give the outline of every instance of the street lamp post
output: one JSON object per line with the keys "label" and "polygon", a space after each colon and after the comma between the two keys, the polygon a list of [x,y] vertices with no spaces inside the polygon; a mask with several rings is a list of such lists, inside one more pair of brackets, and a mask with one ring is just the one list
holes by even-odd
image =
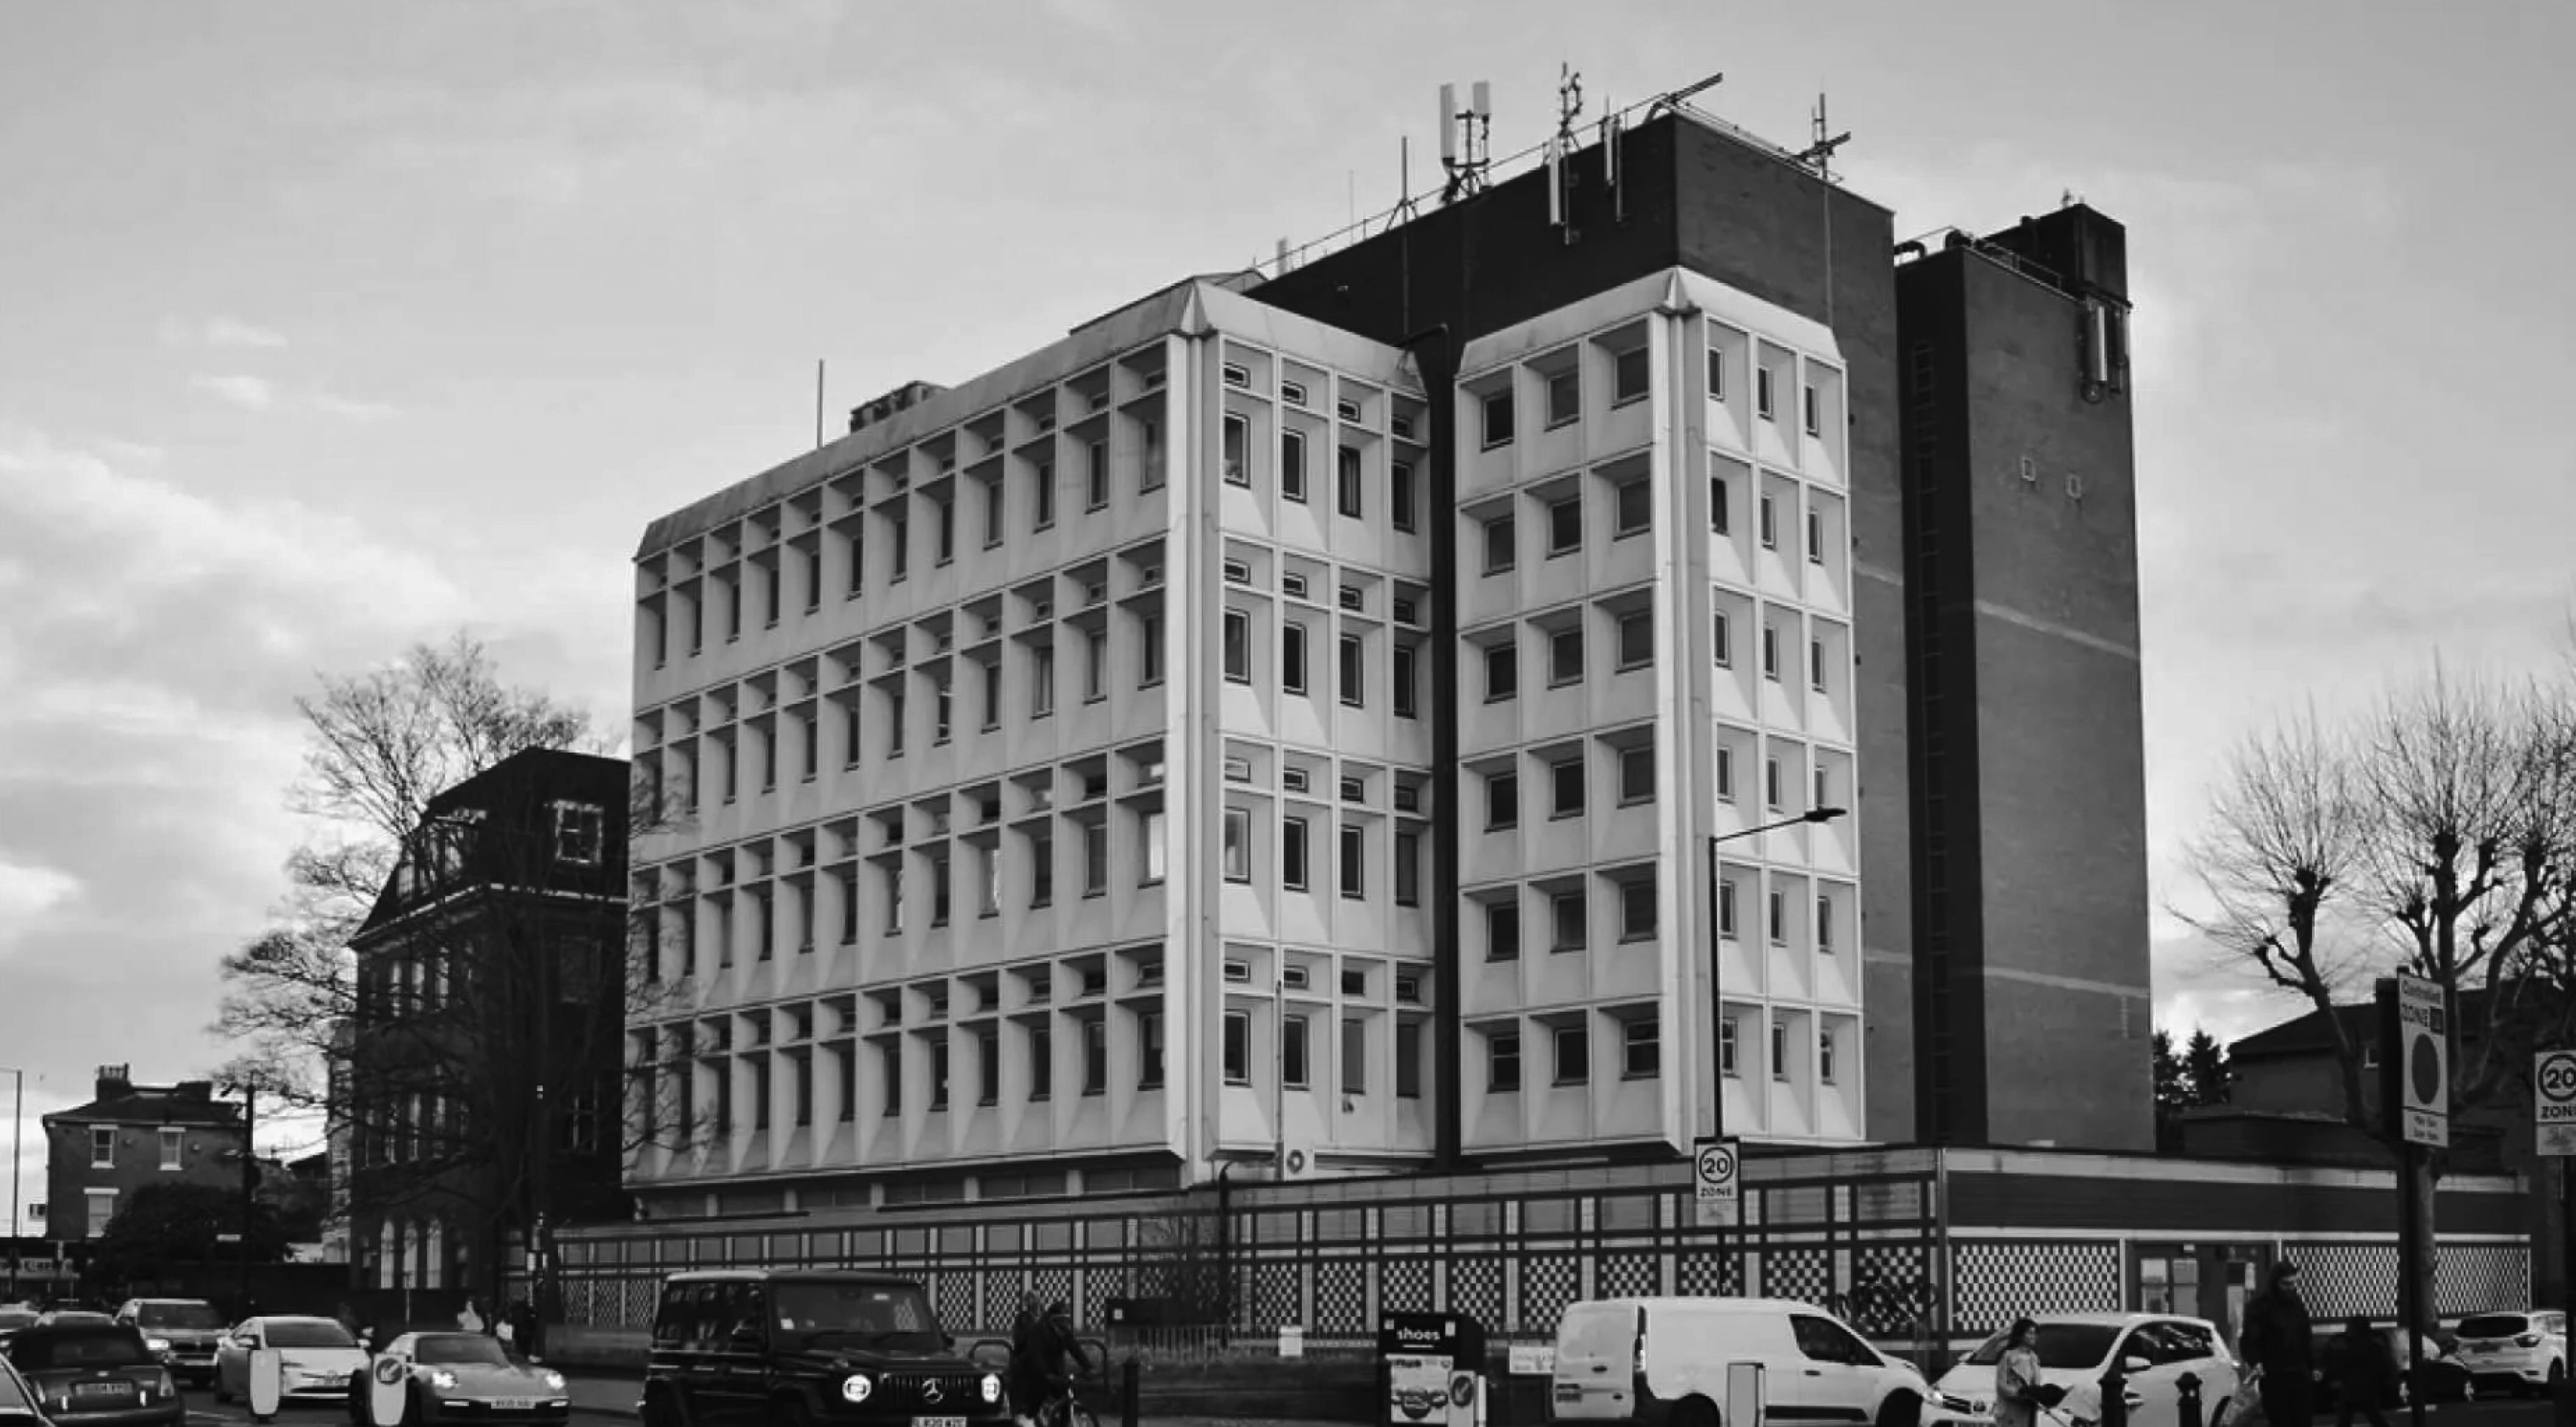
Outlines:
{"label": "street lamp post", "polygon": [[18,1297],[22,1273],[21,1174],[23,1154],[23,1098],[25,1070],[13,1067],[2,1067],[13,1077],[13,1110],[12,1133],[9,1291],[13,1301]]}
{"label": "street lamp post", "polygon": [[1725,1134],[1724,1075],[1716,1048],[1726,1013],[1722,981],[1721,932],[1718,910],[1721,888],[1719,846],[1724,843],[1805,824],[1824,824],[1847,815],[1847,808],[1815,807],[1802,814],[1729,833],[1711,835],[1707,838],[1711,1014],[1712,1136],[1721,1137]]}

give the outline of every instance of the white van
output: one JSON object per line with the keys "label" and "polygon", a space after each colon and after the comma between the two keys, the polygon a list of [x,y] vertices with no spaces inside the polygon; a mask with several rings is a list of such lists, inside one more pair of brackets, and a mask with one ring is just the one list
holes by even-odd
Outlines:
{"label": "white van", "polygon": [[1570,1305],[1559,1322],[1552,1379],[1551,1420],[1563,1422],[1646,1422],[1681,1427],[1762,1427],[1724,1421],[1729,1364],[1749,1361],[1764,1365],[1765,1416],[1773,1421],[1870,1427],[1921,1427],[1932,1390],[1914,1366],[1882,1355],[1834,1315],[1807,1303],[1774,1299],[1689,1297],[1601,1300]]}

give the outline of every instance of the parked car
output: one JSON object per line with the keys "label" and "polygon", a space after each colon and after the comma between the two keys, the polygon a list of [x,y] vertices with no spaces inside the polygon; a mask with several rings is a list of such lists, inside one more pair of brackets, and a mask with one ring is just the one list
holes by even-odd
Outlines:
{"label": "parked car", "polygon": [[[2434,1337],[2419,1334],[2421,1369],[2428,1404],[2473,1402],[2478,1394],[2470,1372]],[[2312,1351],[2316,1388],[2314,1402],[2320,1411],[2331,1410],[2340,1402],[2341,1390],[2336,1367],[2335,1341],[2341,1334],[2341,1328],[2317,1328]],[[2393,1325],[2377,1325],[2374,1330],[2385,1339],[2400,1368],[2397,1402],[2403,1406],[2412,1392],[2404,1375],[2407,1355],[2403,1330]]]}
{"label": "parked car", "polygon": [[1807,1419],[1893,1427],[1916,1427],[1926,1419],[1932,1388],[1911,1364],[1884,1356],[1836,1316],[1814,1305],[1787,1300],[1738,1298],[1641,1298],[1579,1302],[1560,1316],[1552,1370],[1550,1414],[1553,1421],[1669,1421],[1673,1427],[1717,1427],[1726,1398],[1728,1365],[1737,1362],[1762,1362],[1769,1380],[1797,1393],[1797,1413]]}
{"label": "parked car", "polygon": [[32,1308],[22,1307],[0,1307],[0,1349],[4,1349],[9,1339],[19,1330],[33,1325],[40,1321],[41,1314]]}
{"label": "parked car", "polygon": [[187,1412],[177,1382],[135,1329],[106,1320],[96,1323],[40,1323],[18,1331],[5,1350],[11,1365],[27,1383],[45,1420],[63,1427],[85,1424],[119,1427],[179,1427]]}
{"label": "parked car", "polygon": [[349,1395],[351,1421],[357,1427],[370,1427],[374,1420],[371,1404],[376,1384],[401,1384],[406,1398],[401,1420],[404,1426],[460,1421],[508,1421],[562,1424],[570,1417],[568,1385],[562,1374],[540,1365],[512,1358],[497,1339],[480,1333],[438,1332],[407,1334],[393,1339],[373,1360],[369,1370],[353,1381]]}
{"label": "parked car", "polygon": [[347,1330],[331,1319],[294,1316],[261,1316],[239,1323],[218,1347],[215,1362],[214,1399],[221,1405],[248,1398],[252,1353],[264,1348],[278,1350],[282,1364],[281,1403],[300,1401],[344,1402],[351,1381],[367,1369],[367,1356]]}
{"label": "parked car", "polygon": [[639,1409],[645,1427],[748,1427],[752,1424],[839,1421],[909,1423],[917,1427],[996,1427],[1011,1420],[1002,1375],[959,1356],[920,1285],[894,1276],[839,1270],[688,1271],[666,1278],[657,1312]]}
{"label": "parked car", "polygon": [[0,1356],[0,1423],[12,1427],[48,1427],[33,1387],[8,1362],[5,1356]]}
{"label": "parked car", "polygon": [[40,1314],[37,1321],[39,1325],[86,1326],[115,1326],[116,1320],[111,1314],[89,1310],[56,1309],[46,1311]]}
{"label": "parked car", "polygon": [[[2037,1317],[2036,1349],[2044,1381],[2066,1390],[2058,1411],[2075,1422],[2101,1422],[2101,1383],[2115,1361],[2121,1365],[2126,1383],[2125,1400],[2129,1427],[2181,1427],[2179,1379],[2187,1372],[2198,1379],[2203,1423],[2220,1427],[2239,1380],[2238,1369],[2214,1325],[2203,1319],[2147,1314],[2052,1314]],[[2005,1333],[1998,1332],[1944,1375],[1936,1385],[1947,1407],[1973,1419],[1990,1420],[1996,1367],[2004,1351]]]}
{"label": "parked car", "polygon": [[2567,1376],[2567,1315],[2554,1311],[2531,1310],[2475,1315],[2462,1319],[2456,1329],[2457,1359],[2481,1386],[2509,1393],[2554,1392]]}
{"label": "parked car", "polygon": [[225,1320],[208,1302],[192,1299],[135,1299],[120,1306],[115,1320],[136,1328],[144,1334],[148,1348],[159,1354],[181,1380],[204,1386],[213,1383],[215,1351],[226,1332]]}

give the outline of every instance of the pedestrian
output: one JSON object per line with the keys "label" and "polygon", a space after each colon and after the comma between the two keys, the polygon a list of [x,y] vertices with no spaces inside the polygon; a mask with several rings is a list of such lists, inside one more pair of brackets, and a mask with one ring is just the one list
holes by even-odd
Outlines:
{"label": "pedestrian", "polygon": [[2036,1349],[2036,1323],[2028,1317],[2017,1318],[2007,1332],[2004,1349],[1996,1365],[1993,1418],[1993,1427],[2036,1427],[2041,1401],[2038,1393],[2043,1384],[2042,1370]]}
{"label": "pedestrian", "polygon": [[2341,1334],[2328,1346],[2328,1367],[2338,1388],[2338,1427],[2351,1427],[2356,1413],[2365,1414],[2374,1427],[2389,1427],[2384,1409],[2395,1404],[2401,1371],[2388,1337],[2372,1329],[2364,1317],[2354,1316],[2347,1321]]}
{"label": "pedestrian", "polygon": [[1018,1427],[1032,1427],[1044,1396],[1044,1373],[1040,1367],[1044,1301],[1034,1290],[1024,1292],[1012,1326],[1009,1377],[1011,1405]]}
{"label": "pedestrian", "polygon": [[2259,1390],[2265,1418],[2274,1427],[2307,1427],[2313,1417],[2314,1361],[2313,1325],[2299,1290],[2299,1265],[2286,1259],[2272,1266],[2267,1287],[2248,1303],[2240,1348],[2243,1361],[2260,1372]]}

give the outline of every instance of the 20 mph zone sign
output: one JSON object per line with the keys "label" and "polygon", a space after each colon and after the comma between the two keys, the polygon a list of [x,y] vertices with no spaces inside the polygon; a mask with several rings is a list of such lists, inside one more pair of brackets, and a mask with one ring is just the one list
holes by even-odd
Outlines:
{"label": "20 mph zone sign", "polygon": [[2542,1156],[2576,1156],[2576,1051],[2556,1050],[2536,1055],[2534,1089],[2537,1148]]}
{"label": "20 mph zone sign", "polygon": [[2436,1147],[2448,1145],[2449,1079],[2446,999],[2441,985],[2427,978],[2399,974],[2396,981],[2398,1028],[2398,1081],[2402,1137],[2406,1143]]}

